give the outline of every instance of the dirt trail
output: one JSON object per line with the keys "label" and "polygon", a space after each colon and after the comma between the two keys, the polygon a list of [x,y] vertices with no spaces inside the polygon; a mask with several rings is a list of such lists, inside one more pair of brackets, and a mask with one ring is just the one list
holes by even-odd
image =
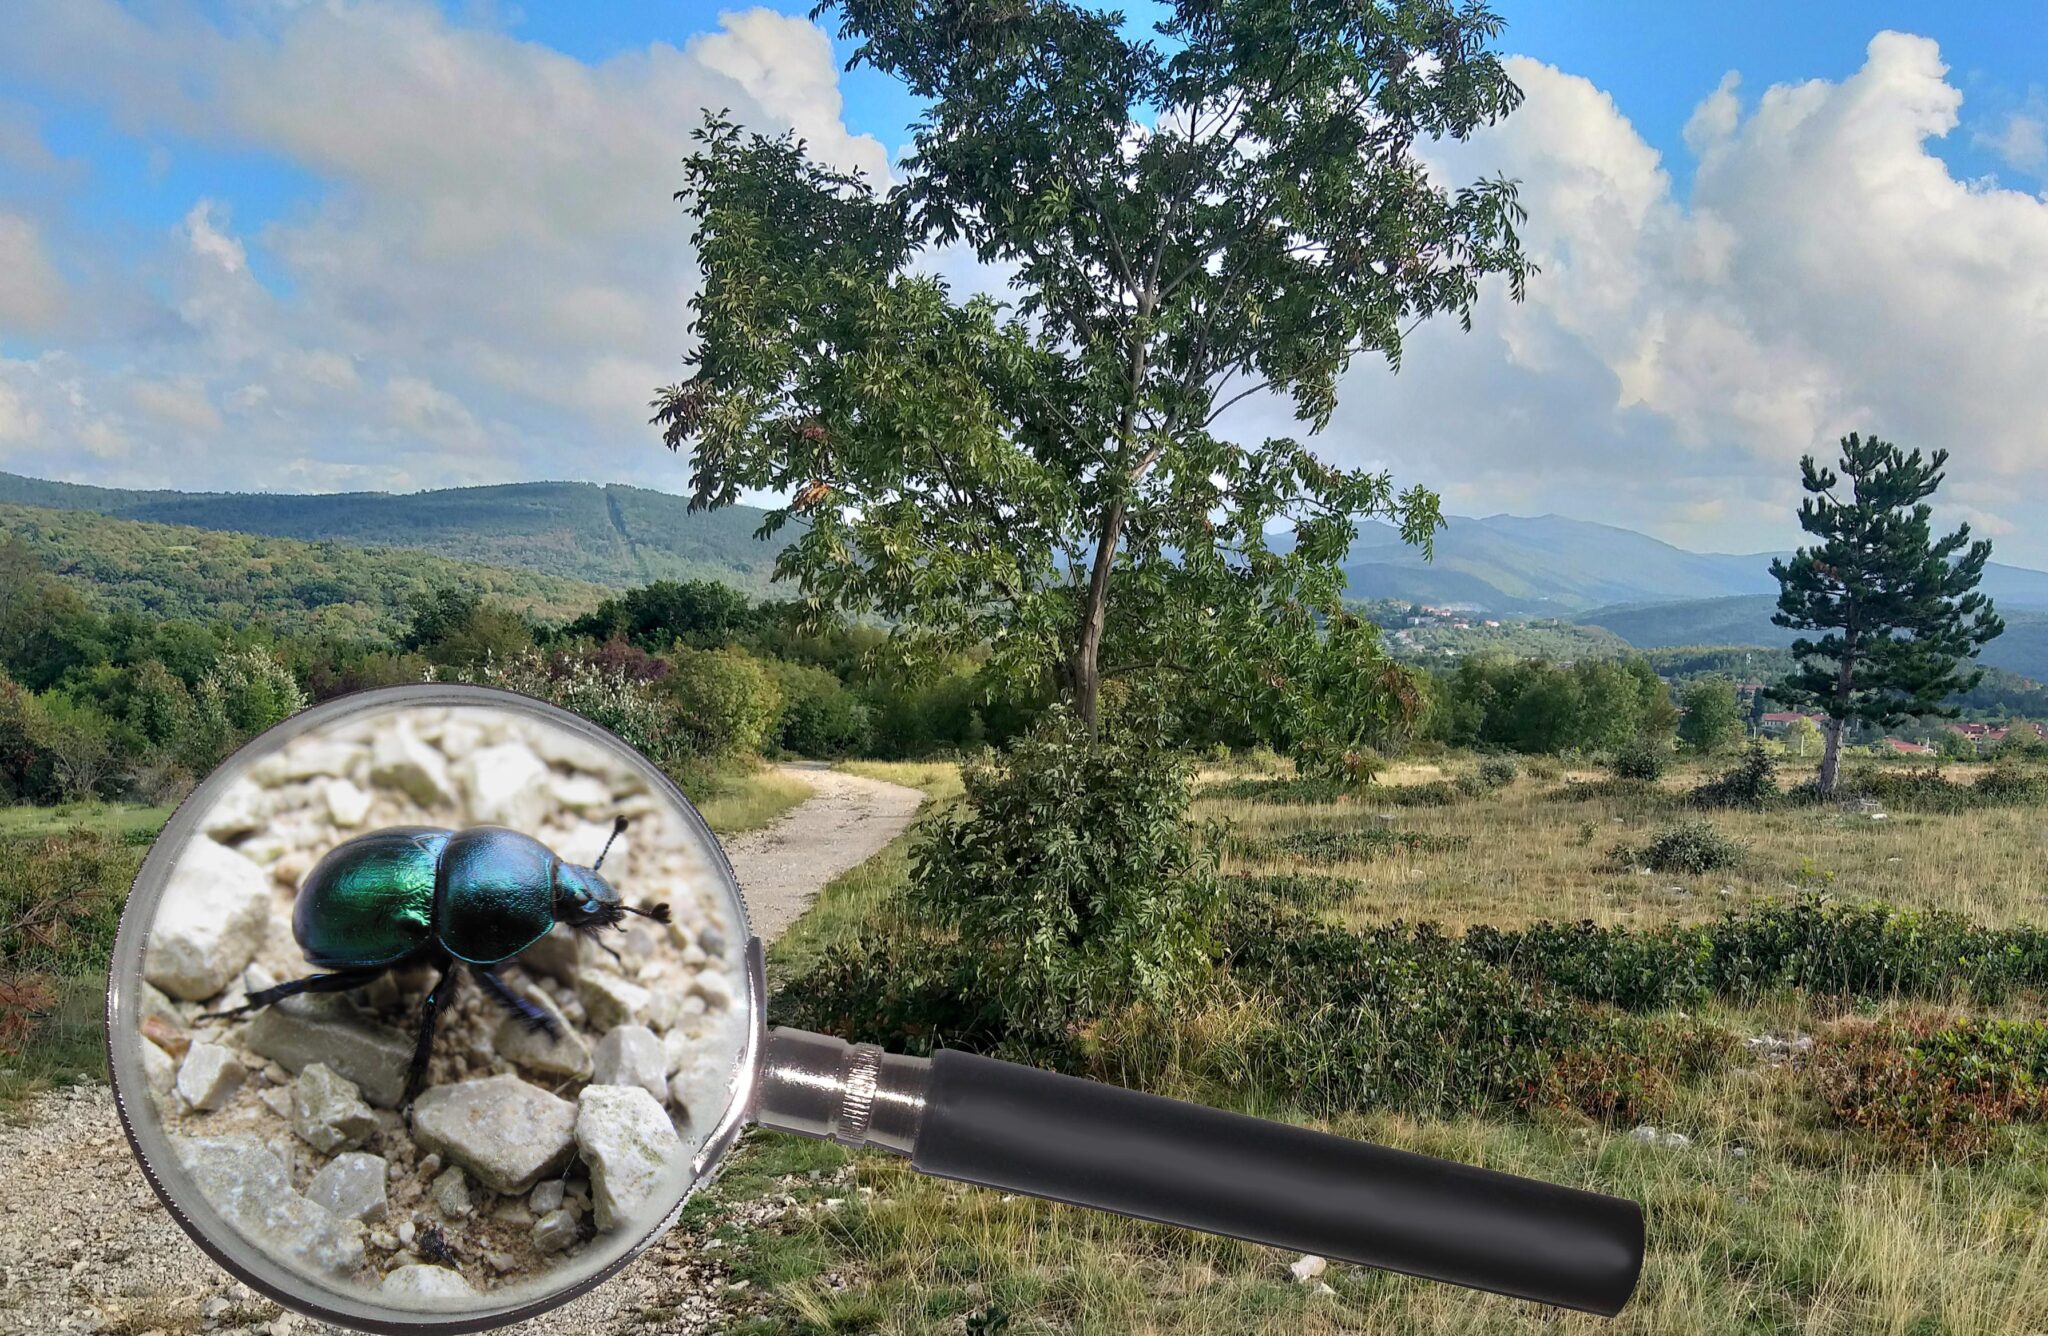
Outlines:
{"label": "dirt trail", "polygon": [[[261,1333],[265,1336],[306,1336],[338,1330],[283,1311],[235,1282],[203,1255],[169,1218],[133,1163],[104,1085],[60,1090],[31,1102],[18,1123],[0,1122],[0,1334],[68,1332]],[[770,942],[793,922],[827,882],[883,848],[912,821],[923,797],[913,789],[813,766],[789,767],[817,792],[771,826],[726,842],[758,935]],[[728,1283],[718,1252],[702,1248],[705,1237],[679,1227],[610,1282],[562,1309],[511,1330],[550,1336],[624,1336],[628,1333],[694,1333],[722,1326],[718,1296]]]}

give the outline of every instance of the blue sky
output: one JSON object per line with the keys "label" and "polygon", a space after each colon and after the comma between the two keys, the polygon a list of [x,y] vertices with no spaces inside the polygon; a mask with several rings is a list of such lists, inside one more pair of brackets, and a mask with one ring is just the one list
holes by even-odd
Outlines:
{"label": "blue sky", "polygon": [[[841,68],[848,53],[807,22],[805,0],[726,5],[400,0],[18,1],[0,57],[0,468],[104,483],[325,490],[574,476],[682,487],[681,471],[645,429],[645,397],[678,369],[695,269],[670,192],[699,107],[722,104],[761,129],[798,128],[835,161],[877,169],[905,145],[915,106],[886,78]],[[1400,377],[1359,367],[1324,449],[1441,488],[1454,511],[1558,512],[1641,527],[1691,547],[1731,550],[1786,544],[1795,458],[1854,426],[1956,451],[1949,510],[2002,540],[2001,555],[2048,565],[2042,358],[2048,355],[2048,41],[2034,5],[1499,1],[1527,106],[1474,144],[1429,150],[1448,178],[1505,172],[1522,180],[1545,275],[1520,309],[1488,297],[1473,335],[1425,330]],[[1276,412],[1253,404],[1244,431],[1292,430]],[[962,283],[994,282],[954,259],[946,270]]]}

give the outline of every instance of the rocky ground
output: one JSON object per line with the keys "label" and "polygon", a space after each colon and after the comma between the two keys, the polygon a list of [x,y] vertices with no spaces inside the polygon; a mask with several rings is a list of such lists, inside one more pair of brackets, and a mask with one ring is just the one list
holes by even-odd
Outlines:
{"label": "rocky ground", "polygon": [[[162,1210],[132,1163],[104,1087],[86,1087],[45,1096],[0,1133],[0,1332],[311,1332],[324,1330],[239,1287],[193,1247]],[[387,1285],[439,1278],[430,1253],[456,1228],[466,1270],[530,1265],[548,1246],[547,1219],[566,1220],[585,1243],[605,1206],[599,1186],[582,1177],[490,1186],[491,1166],[434,1144],[428,1129],[406,1163],[364,1167],[394,1134],[388,1110],[371,1107],[359,1087],[314,1063],[292,1072],[267,1059],[242,1073],[234,1097],[246,1111],[249,1089],[269,1115],[294,1126],[290,1147],[323,1165],[279,1165],[298,1192],[362,1223],[338,1246],[364,1248],[382,1259]],[[918,794],[875,781],[824,771],[804,775],[819,791],[775,826],[728,848],[765,936],[787,925],[822,884],[894,838],[915,812]],[[732,1296],[709,1235],[722,1219],[678,1229],[597,1291],[527,1326],[568,1335],[715,1330]],[[604,1031],[589,1058],[613,1078],[583,1087],[599,1096],[628,1084],[636,1066],[661,1069],[660,1036],[637,1058],[629,1041],[647,1027],[617,1023]],[[187,1092],[202,1104],[238,1048],[200,1057]],[[561,1100],[571,1138],[589,1112]],[[592,1001],[566,988],[549,997],[574,1009]],[[467,1092],[451,1082],[436,1102],[457,1105]],[[603,1159],[603,1117],[586,1152]],[[190,1035],[172,1084],[175,1090],[191,1060]],[[519,1080],[509,1072],[485,1077],[465,1071],[471,1082]],[[735,1208],[753,1214],[775,1210],[773,1201]],[[633,1132],[632,1109],[610,1120]],[[223,1155],[239,1182],[247,1182],[248,1164],[229,1165]],[[689,1120],[672,1101],[670,1117],[686,1128]]]}

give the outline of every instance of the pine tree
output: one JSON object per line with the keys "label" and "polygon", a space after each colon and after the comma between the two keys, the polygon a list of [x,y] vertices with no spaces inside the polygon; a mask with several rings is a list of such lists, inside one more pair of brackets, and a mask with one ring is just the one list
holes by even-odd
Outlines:
{"label": "pine tree", "polygon": [[[1954,717],[1945,700],[1978,684],[1983,670],[1964,672],[1961,665],[2004,629],[1989,600],[1976,590],[1991,552],[1989,541],[1970,542],[1968,524],[1937,540],[1932,535],[1928,499],[1943,482],[1948,453],[1938,450],[1929,459],[1876,438],[1843,437],[1838,467],[1819,466],[1811,455],[1800,461],[1807,498],[1799,511],[1802,529],[1820,541],[1769,568],[1782,587],[1774,623],[1791,629],[1823,631],[1818,639],[1799,637],[1792,646],[1800,666],[1772,692],[1786,704],[1819,709],[1827,718],[1819,791],[1829,795],[1837,787],[1843,728],[1854,720],[1884,727],[1910,715]],[[1847,499],[1837,493],[1844,480],[1852,487]]]}

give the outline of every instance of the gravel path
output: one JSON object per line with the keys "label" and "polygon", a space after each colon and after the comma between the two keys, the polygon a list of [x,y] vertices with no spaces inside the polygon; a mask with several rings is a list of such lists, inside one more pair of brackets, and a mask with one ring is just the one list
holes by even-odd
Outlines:
{"label": "gravel path", "polygon": [[[19,1123],[0,1122],[0,1333],[113,1332],[142,1336],[210,1332],[305,1336],[337,1330],[285,1312],[232,1280],[194,1247],[162,1208],[134,1165],[104,1086],[90,1085],[55,1092],[31,1102]],[[824,884],[885,846],[911,822],[923,797],[913,789],[817,767],[792,766],[817,792],[770,827],[727,842],[757,933],[770,941],[794,921]],[[719,1298],[729,1283],[718,1252],[703,1246],[716,1221],[676,1229],[613,1280],[573,1303],[514,1330],[534,1336],[612,1336],[713,1331],[723,1325]],[[750,1222],[773,1215],[779,1207],[767,1201],[739,1207]]]}

